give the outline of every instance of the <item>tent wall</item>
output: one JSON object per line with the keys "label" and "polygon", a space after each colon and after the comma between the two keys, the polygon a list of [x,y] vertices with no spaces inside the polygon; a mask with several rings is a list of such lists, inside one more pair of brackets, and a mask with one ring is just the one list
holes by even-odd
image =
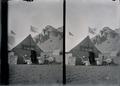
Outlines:
{"label": "tent wall", "polygon": [[28,36],[20,43],[15,47],[12,49],[13,53],[14,51],[17,56],[18,56],[18,60],[17,63],[19,64],[23,64],[24,63],[24,59],[23,56],[26,55],[28,56],[26,57],[30,57],[31,55],[31,51],[32,49],[36,51],[38,56],[39,55],[40,55],[42,51],[37,45],[32,38],[30,34],[29,36]]}
{"label": "tent wall", "polygon": [[95,57],[99,57],[98,56],[101,52],[97,49],[90,39],[88,35],[85,39],[72,49],[71,48],[70,53],[72,53],[73,57],[76,57],[76,63],[77,65],[82,63],[81,60],[82,57],[84,56],[89,57],[89,52],[93,52],[95,55]]}

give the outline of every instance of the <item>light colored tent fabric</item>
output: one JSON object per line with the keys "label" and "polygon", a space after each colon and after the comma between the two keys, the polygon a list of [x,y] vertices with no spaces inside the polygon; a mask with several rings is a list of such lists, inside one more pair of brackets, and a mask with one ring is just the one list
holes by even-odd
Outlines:
{"label": "light colored tent fabric", "polygon": [[112,51],[110,55],[113,57],[116,57],[118,52],[119,51]]}
{"label": "light colored tent fabric", "polygon": [[42,51],[37,45],[32,38],[31,35],[28,35],[24,40],[11,50],[16,53],[14,54],[17,54],[18,58],[18,64],[20,64],[24,63],[24,59],[23,56],[26,55],[27,55],[29,58],[31,54],[31,50],[35,50],[37,52],[37,56],[38,54],[39,56]]}
{"label": "light colored tent fabric", "polygon": [[66,65],[75,65],[75,62],[76,58],[72,56],[72,53],[67,53],[66,51],[65,57],[66,61],[65,59],[66,63]]}
{"label": "light colored tent fabric", "polygon": [[65,59],[66,63],[65,61],[66,65],[69,65],[69,57],[72,57],[72,53],[66,53],[65,55]]}
{"label": "light colored tent fabric", "polygon": [[17,57],[16,55],[15,57],[14,52],[9,52],[8,55],[8,63],[11,64],[17,64],[18,55]]}

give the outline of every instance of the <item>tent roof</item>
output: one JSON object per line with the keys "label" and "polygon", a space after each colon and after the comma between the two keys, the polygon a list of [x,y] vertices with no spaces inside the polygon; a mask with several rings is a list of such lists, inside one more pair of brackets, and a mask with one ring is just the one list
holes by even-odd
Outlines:
{"label": "tent roof", "polygon": [[[21,53],[21,55],[23,51],[23,53],[27,53],[27,52],[32,50],[32,49],[37,51],[35,52],[43,52],[37,45],[34,41],[31,35],[28,35],[26,38],[15,47],[11,50],[18,53]],[[17,52],[17,51],[21,51],[22,52]]]}
{"label": "tent roof", "polygon": [[85,39],[73,48],[70,50],[70,52],[78,50],[80,50],[80,46],[81,47],[93,48],[93,51],[99,53],[101,53],[95,46],[90,39],[90,37],[88,35]]}

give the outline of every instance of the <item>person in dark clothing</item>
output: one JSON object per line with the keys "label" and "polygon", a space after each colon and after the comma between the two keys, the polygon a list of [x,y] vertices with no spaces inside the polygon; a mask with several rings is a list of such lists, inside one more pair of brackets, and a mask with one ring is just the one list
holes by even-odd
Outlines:
{"label": "person in dark clothing", "polygon": [[45,60],[44,63],[44,64],[48,64],[49,62],[47,58],[49,57],[46,55],[44,55]]}
{"label": "person in dark clothing", "polygon": [[31,60],[32,64],[38,64],[37,55],[36,51],[32,50],[31,51]]}
{"label": "person in dark clothing", "polygon": [[93,52],[89,52],[89,61],[91,65],[96,65],[95,57],[95,53]]}

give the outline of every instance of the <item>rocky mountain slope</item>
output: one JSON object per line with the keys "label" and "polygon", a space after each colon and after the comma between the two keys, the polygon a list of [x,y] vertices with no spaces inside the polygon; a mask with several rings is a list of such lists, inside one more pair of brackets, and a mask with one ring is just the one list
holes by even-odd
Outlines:
{"label": "rocky mountain slope", "polygon": [[100,34],[98,34],[94,37],[91,39],[97,48],[103,53],[110,53],[114,51],[118,52],[120,49],[120,29],[112,30],[112,29],[108,27],[104,27],[99,33]]}
{"label": "rocky mountain slope", "polygon": [[37,44],[43,51],[48,52],[55,50],[61,50],[62,52],[63,46],[63,27],[55,28],[49,25],[47,25],[43,30],[41,33],[34,37],[34,39]]}

